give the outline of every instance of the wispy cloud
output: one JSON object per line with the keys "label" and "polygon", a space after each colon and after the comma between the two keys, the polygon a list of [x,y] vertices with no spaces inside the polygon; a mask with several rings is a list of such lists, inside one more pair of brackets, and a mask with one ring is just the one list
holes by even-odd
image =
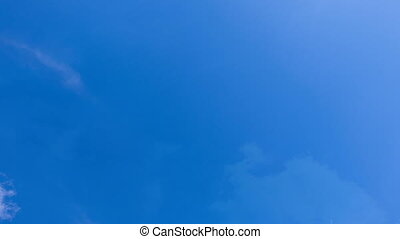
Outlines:
{"label": "wispy cloud", "polygon": [[58,61],[42,51],[38,49],[28,45],[11,39],[5,38],[0,37],[0,43],[4,43],[3,44],[25,52],[29,54],[33,57],[40,63],[44,66],[56,72],[60,75],[63,84],[68,88],[72,90],[77,93],[81,93],[84,87],[81,78],[80,74],[73,69],[68,65]]}
{"label": "wispy cloud", "polygon": [[5,181],[0,183],[0,220],[8,220],[12,219],[19,210],[19,207],[13,202],[9,199],[16,195],[16,193],[13,189],[12,185],[9,181]]}
{"label": "wispy cloud", "polygon": [[227,180],[233,190],[228,192],[226,198],[217,202],[213,206],[228,222],[235,223],[381,223],[386,221],[385,213],[379,208],[376,202],[368,193],[355,183],[343,179],[334,171],[311,158],[301,158],[288,161],[280,170],[270,173],[265,173],[272,165],[259,147],[253,145],[245,147],[243,160],[227,167]]}

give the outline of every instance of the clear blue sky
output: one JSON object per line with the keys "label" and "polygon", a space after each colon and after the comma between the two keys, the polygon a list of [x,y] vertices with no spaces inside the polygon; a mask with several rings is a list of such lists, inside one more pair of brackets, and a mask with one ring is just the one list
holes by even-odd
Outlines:
{"label": "clear blue sky", "polygon": [[6,223],[323,223],[398,223],[400,211],[400,162],[400,83],[399,79],[400,33],[400,1],[335,0],[275,1],[227,1],[213,0],[191,1],[117,0],[113,1],[69,0],[2,0],[0,10],[0,173],[0,219]]}

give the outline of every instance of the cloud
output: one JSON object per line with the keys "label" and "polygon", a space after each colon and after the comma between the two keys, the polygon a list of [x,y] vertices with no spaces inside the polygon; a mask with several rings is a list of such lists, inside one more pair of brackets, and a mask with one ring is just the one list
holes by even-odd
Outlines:
{"label": "cloud", "polygon": [[230,223],[381,223],[385,222],[385,213],[380,209],[375,201],[361,188],[355,183],[344,180],[334,171],[310,158],[299,158],[288,161],[280,171],[267,174],[262,174],[271,164],[263,154],[261,149],[254,145],[243,147],[245,155],[243,160],[227,167],[227,182],[233,189],[226,198],[215,203],[213,207]]}
{"label": "cloud", "polygon": [[56,72],[61,76],[62,82],[66,87],[72,90],[77,93],[81,93],[84,87],[79,73],[74,70],[69,66],[65,64],[54,59],[42,51],[23,43],[18,42],[13,40],[0,37],[0,42],[8,46],[14,47],[16,49],[24,51],[29,54],[33,57],[40,63],[44,66]]}
{"label": "cloud", "polygon": [[19,208],[14,202],[10,201],[10,198],[16,195],[16,191],[12,189],[12,184],[8,181],[7,181],[5,182],[0,183],[0,220],[8,220],[12,219],[19,210]]}

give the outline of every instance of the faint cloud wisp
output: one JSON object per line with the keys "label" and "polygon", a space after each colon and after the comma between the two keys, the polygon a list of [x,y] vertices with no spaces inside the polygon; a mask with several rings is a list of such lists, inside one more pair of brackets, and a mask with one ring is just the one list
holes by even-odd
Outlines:
{"label": "faint cloud wisp", "polygon": [[84,87],[79,73],[74,70],[69,66],[63,63],[58,61],[46,54],[40,50],[23,43],[17,42],[17,41],[1,37],[0,38],[0,42],[8,46],[14,47],[16,49],[22,50],[28,53],[33,56],[36,60],[44,66],[58,73],[62,78],[62,83],[68,88],[72,90],[76,93],[81,93]]}
{"label": "faint cloud wisp", "polygon": [[382,223],[386,221],[385,213],[378,206],[375,200],[364,190],[355,183],[343,179],[334,171],[311,158],[300,158],[287,161],[278,172],[260,174],[260,169],[267,168],[271,165],[267,157],[263,156],[262,150],[256,146],[246,146],[243,151],[244,159],[227,167],[227,182],[231,188],[226,197],[213,204],[213,208],[222,215],[222,217],[230,223]]}

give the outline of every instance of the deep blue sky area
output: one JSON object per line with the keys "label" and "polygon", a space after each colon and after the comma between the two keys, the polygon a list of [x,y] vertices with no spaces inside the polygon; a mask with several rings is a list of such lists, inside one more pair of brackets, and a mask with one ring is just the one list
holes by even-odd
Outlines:
{"label": "deep blue sky area", "polygon": [[0,221],[4,223],[398,223],[400,219],[400,157],[400,27],[400,1],[335,0],[275,1],[270,0],[238,1],[204,0],[200,1],[98,0],[41,0],[0,0]]}

